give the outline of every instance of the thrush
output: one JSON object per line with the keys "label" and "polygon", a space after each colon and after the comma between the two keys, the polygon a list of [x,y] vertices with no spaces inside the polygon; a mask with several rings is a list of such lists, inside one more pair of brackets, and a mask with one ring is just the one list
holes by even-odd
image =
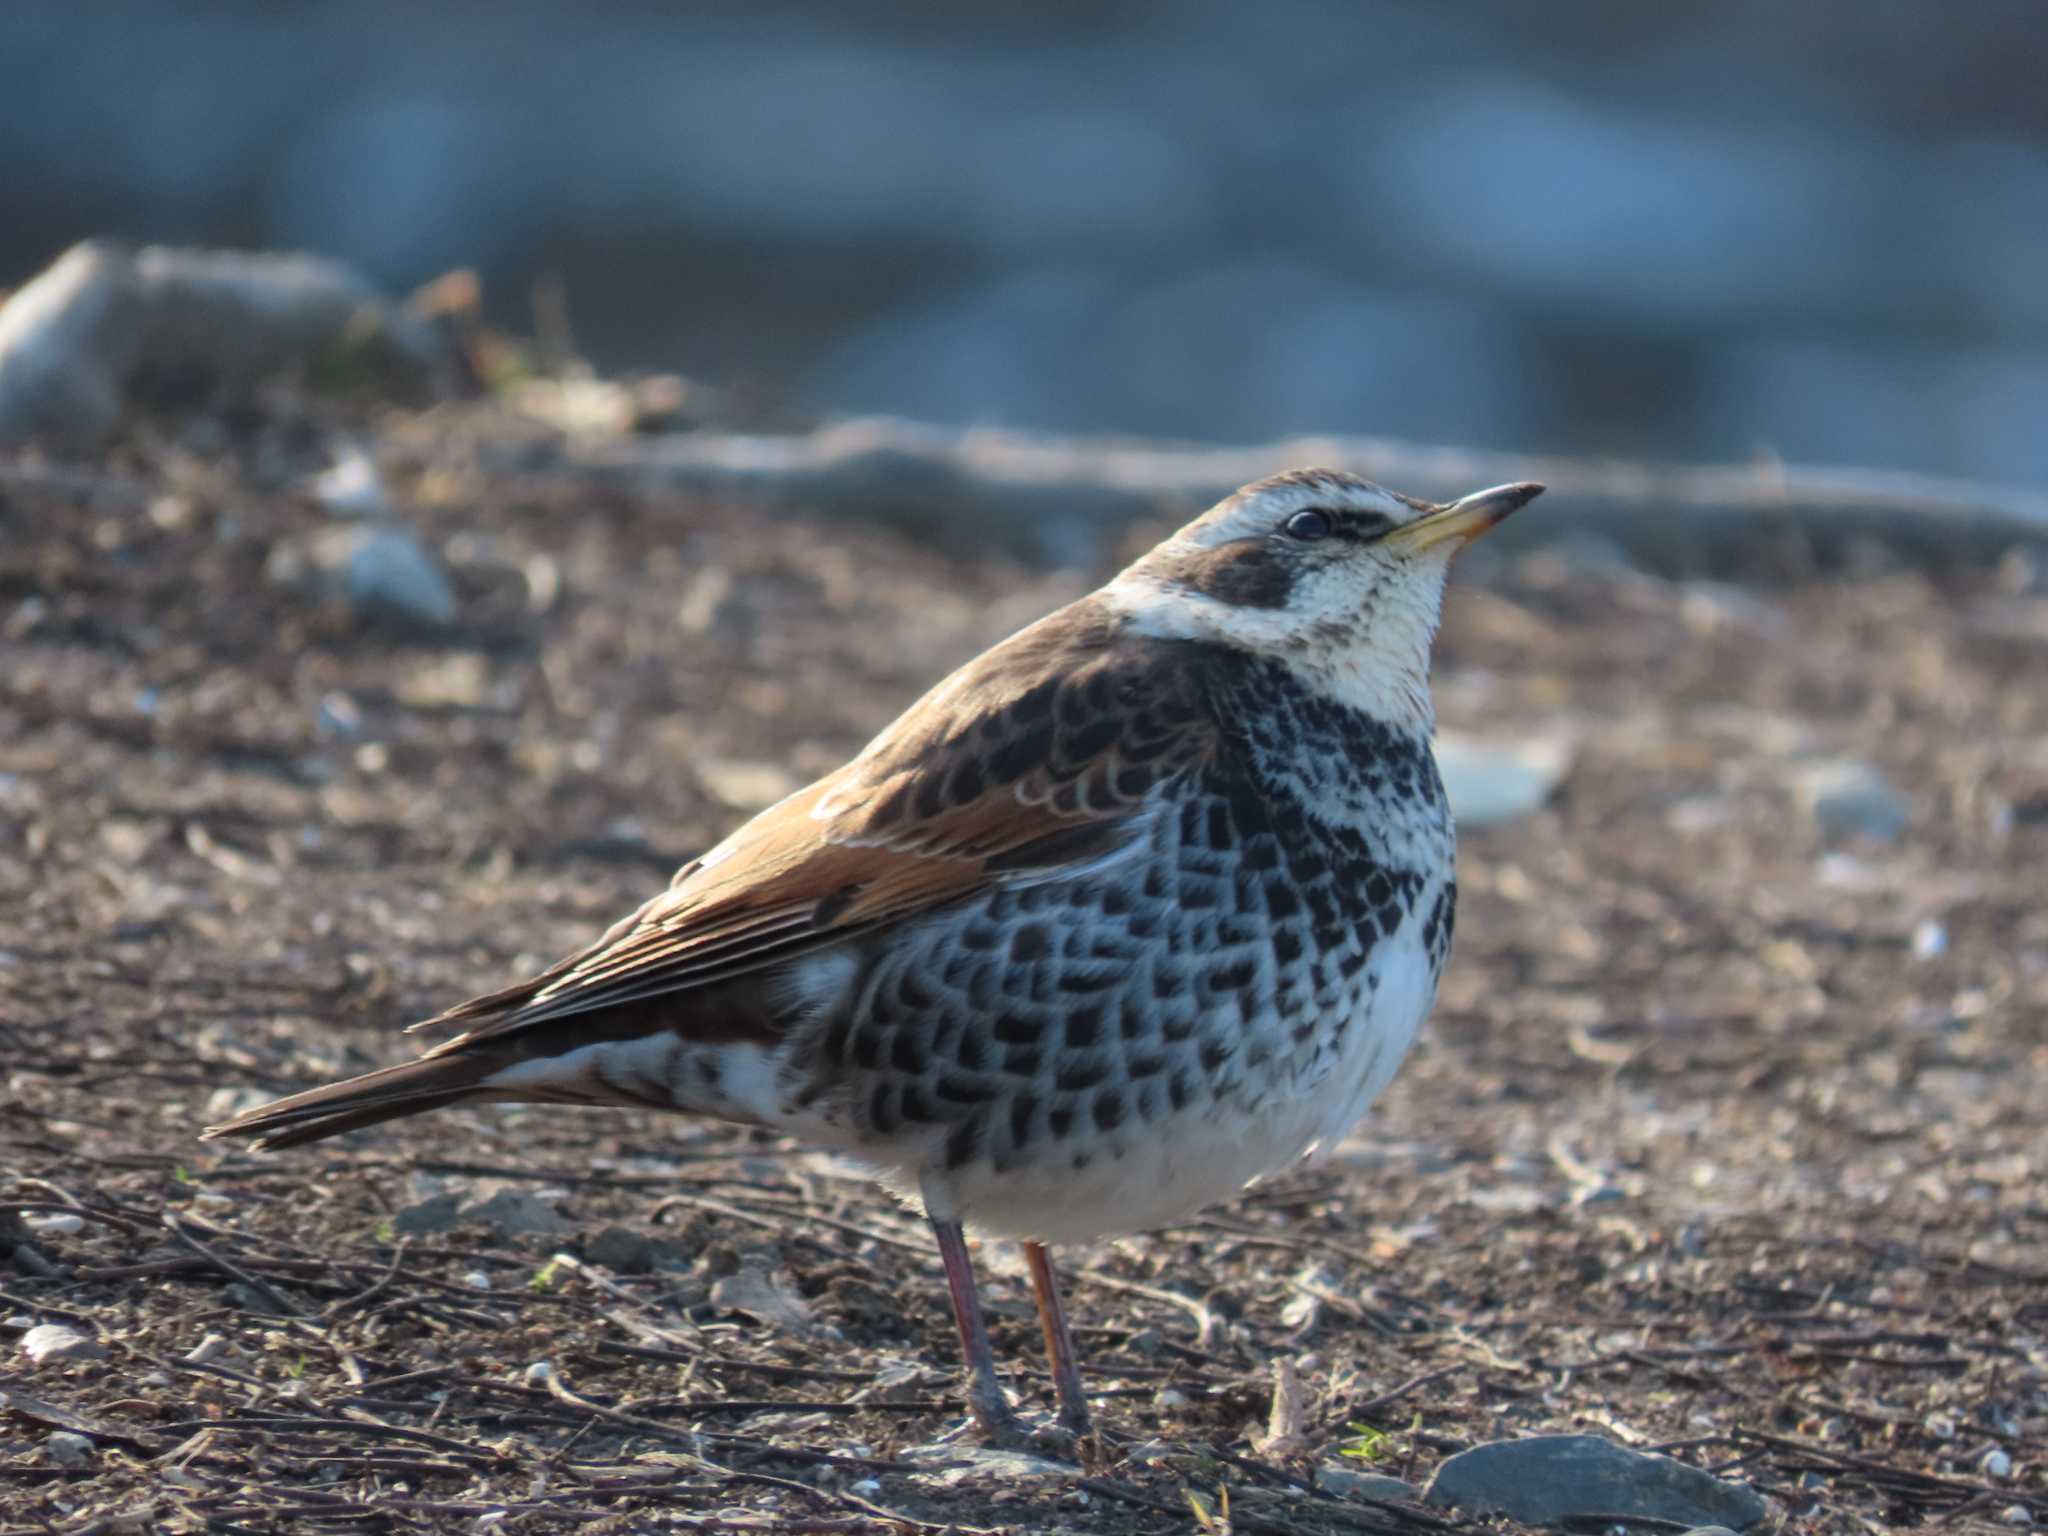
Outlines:
{"label": "thrush", "polygon": [[279,1149],[445,1106],[491,1101],[633,1105],[764,1126],[857,1157],[926,1214],[938,1244],[965,1357],[972,1418],[992,1437],[1019,1431],[994,1365],[962,1228],[1020,1239],[1037,1301],[1062,1427],[1085,1433],[1089,1407],[1047,1247],[1173,1223],[1340,1138],[1394,1075],[1432,1004],[1452,937],[1456,895],[1452,820],[1431,750],[1430,654],[1451,557],[1543,489],[1507,484],[1442,506],[1393,493],[1348,473],[1308,468],[1259,481],[1228,497],[1096,590],[998,644],[948,676],[843,766],[743,825],[589,946],[537,974],[412,1026],[460,1031],[412,1061],[275,1101],[205,1131]]}

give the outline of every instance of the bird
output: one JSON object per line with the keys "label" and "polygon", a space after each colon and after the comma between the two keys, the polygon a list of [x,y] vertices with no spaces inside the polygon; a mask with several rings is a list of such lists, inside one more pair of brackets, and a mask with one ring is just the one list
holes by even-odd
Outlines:
{"label": "bird", "polygon": [[[1094,591],[996,644],[936,684],[847,763],[747,821],[585,949],[411,1028],[457,1030],[415,1059],[250,1109],[201,1133],[277,1150],[443,1107],[486,1102],[643,1106],[765,1127],[856,1158],[930,1222],[960,1338],[971,1427],[993,1442],[1092,1432],[1089,1405],[1049,1248],[1175,1224],[1339,1140],[1395,1074],[1432,1006],[1454,932],[1454,826],[1432,750],[1431,654],[1451,558],[1544,489],[1515,482],[1440,504],[1395,493],[1347,471],[1304,467],[1231,493]],[[964,1235],[1017,1239],[1036,1299],[1057,1406],[1053,1425],[1028,1430],[1000,1384]]]}

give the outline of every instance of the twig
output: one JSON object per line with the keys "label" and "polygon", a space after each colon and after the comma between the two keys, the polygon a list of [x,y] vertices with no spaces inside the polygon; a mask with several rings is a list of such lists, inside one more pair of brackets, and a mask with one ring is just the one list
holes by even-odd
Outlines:
{"label": "twig", "polygon": [[700,1365],[706,1368],[754,1373],[776,1379],[828,1381],[867,1384],[875,1380],[875,1372],[798,1366],[747,1361],[726,1355],[690,1352],[650,1345],[632,1345],[609,1340],[597,1340],[588,1347],[599,1353]]}
{"label": "twig", "polygon": [[1472,1368],[1464,1364],[1453,1364],[1416,1375],[1364,1402],[1346,1409],[1349,1415],[1359,1417],[1369,1415],[1387,1407],[1414,1391]]}
{"label": "twig", "polygon": [[177,1240],[224,1273],[255,1291],[284,1315],[303,1319],[308,1315],[267,1281],[237,1265],[187,1232],[176,1215],[166,1210],[161,1217],[164,1228]]}

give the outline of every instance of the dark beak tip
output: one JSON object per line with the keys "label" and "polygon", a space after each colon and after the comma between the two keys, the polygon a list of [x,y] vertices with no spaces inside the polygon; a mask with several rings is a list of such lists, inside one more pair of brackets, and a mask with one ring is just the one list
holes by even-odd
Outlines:
{"label": "dark beak tip", "polygon": [[1544,493],[1547,487],[1543,483],[1531,482],[1519,482],[1502,486],[1492,494],[1501,499],[1503,515],[1518,510]]}

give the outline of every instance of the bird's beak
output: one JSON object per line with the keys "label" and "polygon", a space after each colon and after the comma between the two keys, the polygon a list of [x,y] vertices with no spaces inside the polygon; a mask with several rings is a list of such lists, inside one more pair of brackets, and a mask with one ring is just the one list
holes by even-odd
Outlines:
{"label": "bird's beak", "polygon": [[1544,491],[1544,485],[1528,482],[1507,484],[1478,492],[1429,513],[1387,535],[1381,542],[1419,553],[1449,540],[1456,540],[1461,546],[1478,538]]}

